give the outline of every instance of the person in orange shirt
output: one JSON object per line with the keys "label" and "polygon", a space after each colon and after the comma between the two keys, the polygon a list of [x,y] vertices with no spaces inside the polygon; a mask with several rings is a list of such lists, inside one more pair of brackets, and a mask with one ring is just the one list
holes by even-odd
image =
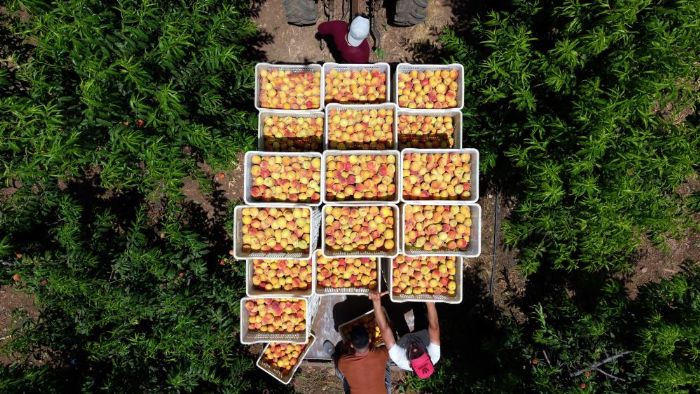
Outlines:
{"label": "person in orange shirt", "polygon": [[352,328],[350,335],[350,349],[346,352],[340,352],[330,341],[326,340],[323,345],[326,352],[334,358],[336,365],[336,374],[343,382],[345,394],[383,394],[391,392],[391,383],[388,365],[389,354],[385,347],[374,348],[370,345],[369,334],[366,328],[358,325]]}

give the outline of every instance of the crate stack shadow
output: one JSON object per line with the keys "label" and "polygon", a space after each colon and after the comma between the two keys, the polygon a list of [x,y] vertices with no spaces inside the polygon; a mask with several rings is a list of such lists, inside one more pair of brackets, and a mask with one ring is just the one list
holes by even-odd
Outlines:
{"label": "crate stack shadow", "polygon": [[[314,341],[319,340],[310,330],[321,298],[326,295],[359,295],[374,290],[388,291],[393,302],[421,301],[459,303],[462,299],[463,260],[480,256],[481,209],[478,202],[479,151],[473,147],[462,148],[463,66],[398,64],[393,76],[388,64],[275,65],[262,62],[256,66],[255,105],[259,111],[258,150],[245,153],[244,198],[246,204],[234,210],[233,255],[246,263],[246,295],[241,301],[240,339],[242,344],[266,343],[256,365],[284,384],[288,384]],[[357,320],[366,325],[367,316]]]}

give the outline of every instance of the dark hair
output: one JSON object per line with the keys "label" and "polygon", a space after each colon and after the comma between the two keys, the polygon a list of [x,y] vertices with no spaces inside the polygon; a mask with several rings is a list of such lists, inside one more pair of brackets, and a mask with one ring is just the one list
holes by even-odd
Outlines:
{"label": "dark hair", "polygon": [[423,355],[426,351],[425,345],[419,340],[412,340],[408,345],[406,351],[408,360],[412,360],[415,359]]}
{"label": "dark hair", "polygon": [[361,325],[357,325],[352,328],[350,335],[351,343],[355,349],[362,349],[366,348],[369,344],[369,334],[366,328]]}

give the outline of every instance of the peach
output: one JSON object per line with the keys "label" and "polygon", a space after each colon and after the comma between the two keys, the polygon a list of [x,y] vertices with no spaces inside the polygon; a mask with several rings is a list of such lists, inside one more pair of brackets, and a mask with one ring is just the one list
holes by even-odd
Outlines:
{"label": "peach", "polygon": [[471,197],[471,155],[467,153],[406,153],[403,158],[403,187],[402,192],[403,198],[410,200],[465,200]]}
{"label": "peach", "polygon": [[306,290],[310,287],[312,278],[311,267],[309,260],[261,260],[257,259],[253,261],[253,274],[251,278],[254,287],[260,290],[269,291],[283,291]]}
{"label": "peach", "polygon": [[321,117],[305,117],[290,115],[273,115],[265,118],[262,124],[263,140],[263,149],[267,151],[290,152],[313,151],[321,152],[323,148],[324,119]]}
{"label": "peach", "polygon": [[251,167],[249,173],[252,185],[250,193],[253,200],[260,202],[270,202],[315,203],[320,202],[320,197],[321,158],[279,155],[271,156],[252,155],[251,160]]}
{"label": "peach", "polygon": [[[456,280],[455,276],[456,268],[456,257],[450,256],[411,257],[400,255],[392,260],[393,273],[392,280],[392,293],[398,295],[418,295],[422,294],[433,295],[441,295],[454,296],[456,289]],[[435,266],[439,266],[439,269],[429,269]]]}
{"label": "peach", "polygon": [[319,71],[298,71],[275,69],[261,69],[258,76],[259,96],[259,107],[264,108],[291,110],[297,110],[316,109],[320,107],[320,87],[321,75]]}
{"label": "peach", "polygon": [[402,114],[398,116],[398,133],[399,149],[410,148],[455,148],[455,143],[454,138],[455,128],[452,116],[430,115],[418,115]]}
{"label": "peach", "polygon": [[[393,209],[388,206],[324,206],[325,223],[324,236],[326,246],[330,252],[376,252],[381,253],[391,251],[395,246],[393,239],[388,239],[389,234],[393,238],[396,228]],[[392,232],[386,232],[388,228]]]}
{"label": "peach", "polygon": [[329,258],[322,255],[321,251],[317,251],[316,284],[318,288],[363,288],[371,290],[376,289],[377,285],[377,272],[378,260],[375,258]]}
{"label": "peach", "polygon": [[308,209],[300,208],[258,208],[246,207],[241,210],[241,239],[243,252],[248,253],[260,252],[267,253],[285,253],[304,252],[308,250],[310,239],[310,213]]}
{"label": "peach", "polygon": [[[463,205],[405,205],[405,212],[404,223],[405,229],[404,246],[406,250],[441,251],[466,251],[469,245],[471,222],[469,206]],[[464,220],[460,223],[454,218],[459,214]],[[422,235],[424,231],[431,235],[426,236]]]}
{"label": "peach", "polygon": [[306,305],[304,301],[296,299],[282,298],[260,298],[247,301],[245,307],[248,312],[248,330],[253,331],[276,333],[283,333],[304,332],[306,327]]}
{"label": "peach", "polygon": [[381,108],[329,108],[328,113],[328,146],[332,149],[341,149],[345,150],[356,149],[371,149],[376,150],[393,148],[393,121],[394,113],[393,109]]}
{"label": "peach", "polygon": [[275,369],[283,375],[289,374],[294,367],[301,361],[300,358],[307,345],[305,344],[279,343],[270,343],[263,353],[262,361],[272,368]]}
{"label": "peach", "polygon": [[398,105],[403,108],[439,109],[452,108],[457,108],[458,104],[459,86],[458,81],[460,76],[457,68],[452,69],[434,70],[414,70],[398,73],[398,84],[396,88],[398,93]]}
{"label": "peach", "polygon": [[351,155],[326,155],[326,171],[325,188],[326,200],[331,201],[383,200],[393,200],[396,196],[396,188],[395,175],[397,170],[396,165],[396,155],[385,155],[353,154]]}
{"label": "peach", "polygon": [[347,70],[329,69],[325,76],[325,103],[377,103],[386,102],[387,95],[386,84],[387,75],[383,71],[369,69]]}

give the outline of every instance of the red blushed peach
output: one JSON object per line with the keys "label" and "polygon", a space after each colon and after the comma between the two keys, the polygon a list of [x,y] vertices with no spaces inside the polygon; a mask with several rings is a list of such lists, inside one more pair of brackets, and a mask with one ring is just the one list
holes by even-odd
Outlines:
{"label": "red blushed peach", "polygon": [[342,109],[330,108],[328,112],[328,143],[330,148],[343,150],[354,149],[391,149],[393,145],[393,109],[368,109],[346,108]]}
{"label": "red blushed peach", "polygon": [[387,75],[379,70],[364,69],[360,70],[342,70],[330,69],[325,76],[325,103],[378,103],[385,102],[387,97],[386,84]]}
{"label": "red blushed peach", "polygon": [[[396,157],[392,155],[330,155],[326,157],[326,199],[330,201],[379,200],[392,200],[396,198],[396,186],[395,182],[396,170]],[[379,175],[368,170],[370,162],[372,165],[380,164],[381,170]]]}
{"label": "red blushed peach", "polygon": [[259,80],[259,106],[263,108],[280,109],[288,110],[311,109],[320,107],[320,86],[321,76],[319,71],[293,71],[274,69],[260,71],[258,76]]}
{"label": "red blushed peach", "polygon": [[442,277],[439,270],[430,271],[428,267],[429,262],[434,266],[438,264],[455,269],[456,262],[456,258],[452,257],[439,256],[423,257],[409,257],[400,255],[393,260],[396,266],[402,268],[395,268],[392,272],[393,292],[398,295],[403,294],[409,295],[414,294],[443,295],[455,296],[456,280],[454,274]]}
{"label": "red blushed peach", "polygon": [[405,229],[405,247],[409,250],[444,251],[467,250],[470,233],[470,227],[461,223],[454,228],[448,224],[455,221],[458,214],[466,223],[471,224],[468,206],[426,205],[406,205],[404,223]]}

